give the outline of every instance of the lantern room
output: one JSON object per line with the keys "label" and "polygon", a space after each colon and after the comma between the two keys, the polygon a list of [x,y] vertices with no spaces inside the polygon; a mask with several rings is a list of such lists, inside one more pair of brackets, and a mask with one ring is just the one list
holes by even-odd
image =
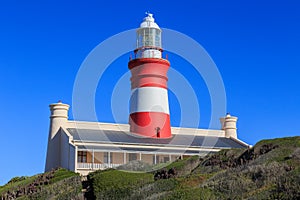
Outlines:
{"label": "lantern room", "polygon": [[137,47],[135,51],[135,54],[136,58],[160,58],[162,57],[161,32],[161,30],[157,24],[156,24],[152,14],[147,12],[147,16],[144,18],[142,23],[137,31]]}

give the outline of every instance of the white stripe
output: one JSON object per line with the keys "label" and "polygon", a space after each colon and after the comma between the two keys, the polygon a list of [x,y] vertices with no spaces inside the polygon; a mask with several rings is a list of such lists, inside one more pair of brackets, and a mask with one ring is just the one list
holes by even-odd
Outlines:
{"label": "white stripe", "polygon": [[141,88],[136,88],[132,90],[132,92],[130,102],[130,113],[141,112],[162,112],[168,114],[169,114],[168,94],[166,89],[157,87],[143,87]]}

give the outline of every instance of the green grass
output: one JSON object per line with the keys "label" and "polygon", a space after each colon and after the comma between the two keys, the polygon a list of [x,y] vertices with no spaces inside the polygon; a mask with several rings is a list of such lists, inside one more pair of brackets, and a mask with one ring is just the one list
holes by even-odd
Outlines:
{"label": "green grass", "polygon": [[205,188],[186,188],[182,189],[176,189],[169,195],[164,199],[169,200],[180,199],[185,200],[205,200],[218,199],[214,192],[212,190]]}
{"label": "green grass", "polygon": [[255,146],[255,147],[259,147],[265,144],[275,144],[280,146],[281,147],[291,147],[289,148],[296,147],[300,147],[300,136],[296,136],[294,137],[288,137],[282,138],[268,139],[259,141]]}
{"label": "green grass", "polygon": [[[176,170],[180,170],[184,168],[187,162],[187,160],[192,159],[190,160],[194,159],[194,155],[193,157],[187,158],[185,158],[181,160],[179,159],[166,166],[167,169],[175,168]],[[198,159],[198,156],[197,157]]]}
{"label": "green grass", "polygon": [[172,168],[175,168],[176,170],[180,170],[184,168],[186,166],[187,162],[191,162],[195,161],[199,159],[199,156],[190,156],[192,157],[187,157],[183,159],[178,159],[173,162],[161,163],[158,164],[153,166],[153,171],[162,169],[163,168],[167,169],[168,170]]}
{"label": "green grass", "polygon": [[200,185],[201,184],[213,176],[215,174],[207,174],[195,173],[197,174],[192,174],[187,177],[183,177],[177,178],[178,181],[181,188],[198,188]]}
{"label": "green grass", "polygon": [[271,145],[271,143],[274,147],[276,144],[278,147],[274,149],[265,156],[263,158],[267,160],[263,161],[267,163],[267,164],[275,161],[276,162],[284,162],[290,165],[294,165],[294,161],[288,159],[291,155],[295,149],[300,147],[300,136],[295,136],[297,137],[293,137],[279,138],[267,140],[263,140],[259,142],[254,146],[255,152],[256,152],[264,145]]}
{"label": "green grass", "polygon": [[163,168],[167,168],[170,164],[173,164],[170,162],[166,162],[168,163],[161,163],[154,165],[153,164],[152,171],[154,171],[159,170]]}
{"label": "green grass", "polygon": [[[39,175],[35,175],[30,177],[25,177],[25,179],[17,181],[10,181],[6,184],[2,186],[1,185],[0,192],[0,196],[3,193],[9,191],[7,190],[12,190],[16,188],[21,187],[28,185],[33,182],[34,182],[34,181],[38,176]],[[15,180],[19,178],[17,177],[12,178],[11,180],[15,179]]]}
{"label": "green grass", "polygon": [[54,183],[67,178],[75,176],[79,176],[79,174],[72,171],[70,171],[66,169],[61,168],[61,169],[56,170],[54,174],[54,177],[51,179],[50,184]]}
{"label": "green grass", "polygon": [[[1,195],[6,192],[9,191],[17,190],[20,187],[25,187],[34,182],[41,174],[39,174],[29,177],[15,177],[10,180],[6,185],[0,187],[0,195]],[[80,175],[76,173],[62,168],[57,170],[54,173],[54,177],[50,180],[50,184],[49,185],[41,186],[45,188],[51,188],[53,184],[57,183],[62,180],[66,180],[68,178],[75,177],[73,176],[78,176]],[[20,199],[27,199],[30,197],[24,196]],[[51,172],[49,172],[44,173],[47,174]]]}
{"label": "green grass", "polygon": [[137,189],[148,183],[154,182],[153,175],[152,173],[131,173],[122,171],[114,170],[107,170],[103,171],[97,171],[89,175],[89,179],[90,179],[93,185],[94,194],[97,199],[118,199],[128,197],[132,194],[132,191]]}

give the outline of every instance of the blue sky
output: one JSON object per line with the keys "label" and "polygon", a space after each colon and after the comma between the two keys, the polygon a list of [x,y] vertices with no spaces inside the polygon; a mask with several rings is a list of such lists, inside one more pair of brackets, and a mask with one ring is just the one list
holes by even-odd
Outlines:
{"label": "blue sky", "polygon": [[[225,86],[227,99],[227,111],[239,117],[238,126],[239,138],[252,145],[262,139],[299,135],[300,125],[300,87],[300,58],[299,54],[300,38],[300,2],[291,0],[281,1],[216,1],[176,1],[140,0],[138,1],[88,1],[82,2],[62,1],[1,1],[0,6],[0,75],[1,107],[0,124],[1,132],[0,149],[1,153],[0,170],[0,186],[14,176],[29,175],[43,172],[45,161],[49,123],[49,112],[48,105],[59,100],[71,104],[73,86],[77,72],[86,56],[101,42],[120,32],[137,27],[144,16],[144,11],[151,11],[160,26],[178,31],[191,37],[204,47],[214,61],[220,72]],[[113,86],[127,71],[128,53],[113,62],[100,80],[95,100],[98,119],[105,122],[115,122],[109,107]],[[202,77],[195,74],[191,65],[183,58],[169,52],[169,59],[173,68],[180,72],[190,83],[196,91],[200,103],[201,119],[199,127],[207,128],[209,123],[211,101]],[[171,123],[175,126],[180,123],[180,103],[174,94],[170,91]]]}

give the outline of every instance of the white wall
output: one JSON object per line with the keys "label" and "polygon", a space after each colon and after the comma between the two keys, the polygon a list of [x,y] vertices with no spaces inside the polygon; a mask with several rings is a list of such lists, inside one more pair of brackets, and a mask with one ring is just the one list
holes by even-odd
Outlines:
{"label": "white wall", "polygon": [[60,135],[61,139],[60,144],[61,148],[60,149],[60,167],[62,167],[68,169],[69,169],[69,138],[63,130],[61,130],[61,134]]}

